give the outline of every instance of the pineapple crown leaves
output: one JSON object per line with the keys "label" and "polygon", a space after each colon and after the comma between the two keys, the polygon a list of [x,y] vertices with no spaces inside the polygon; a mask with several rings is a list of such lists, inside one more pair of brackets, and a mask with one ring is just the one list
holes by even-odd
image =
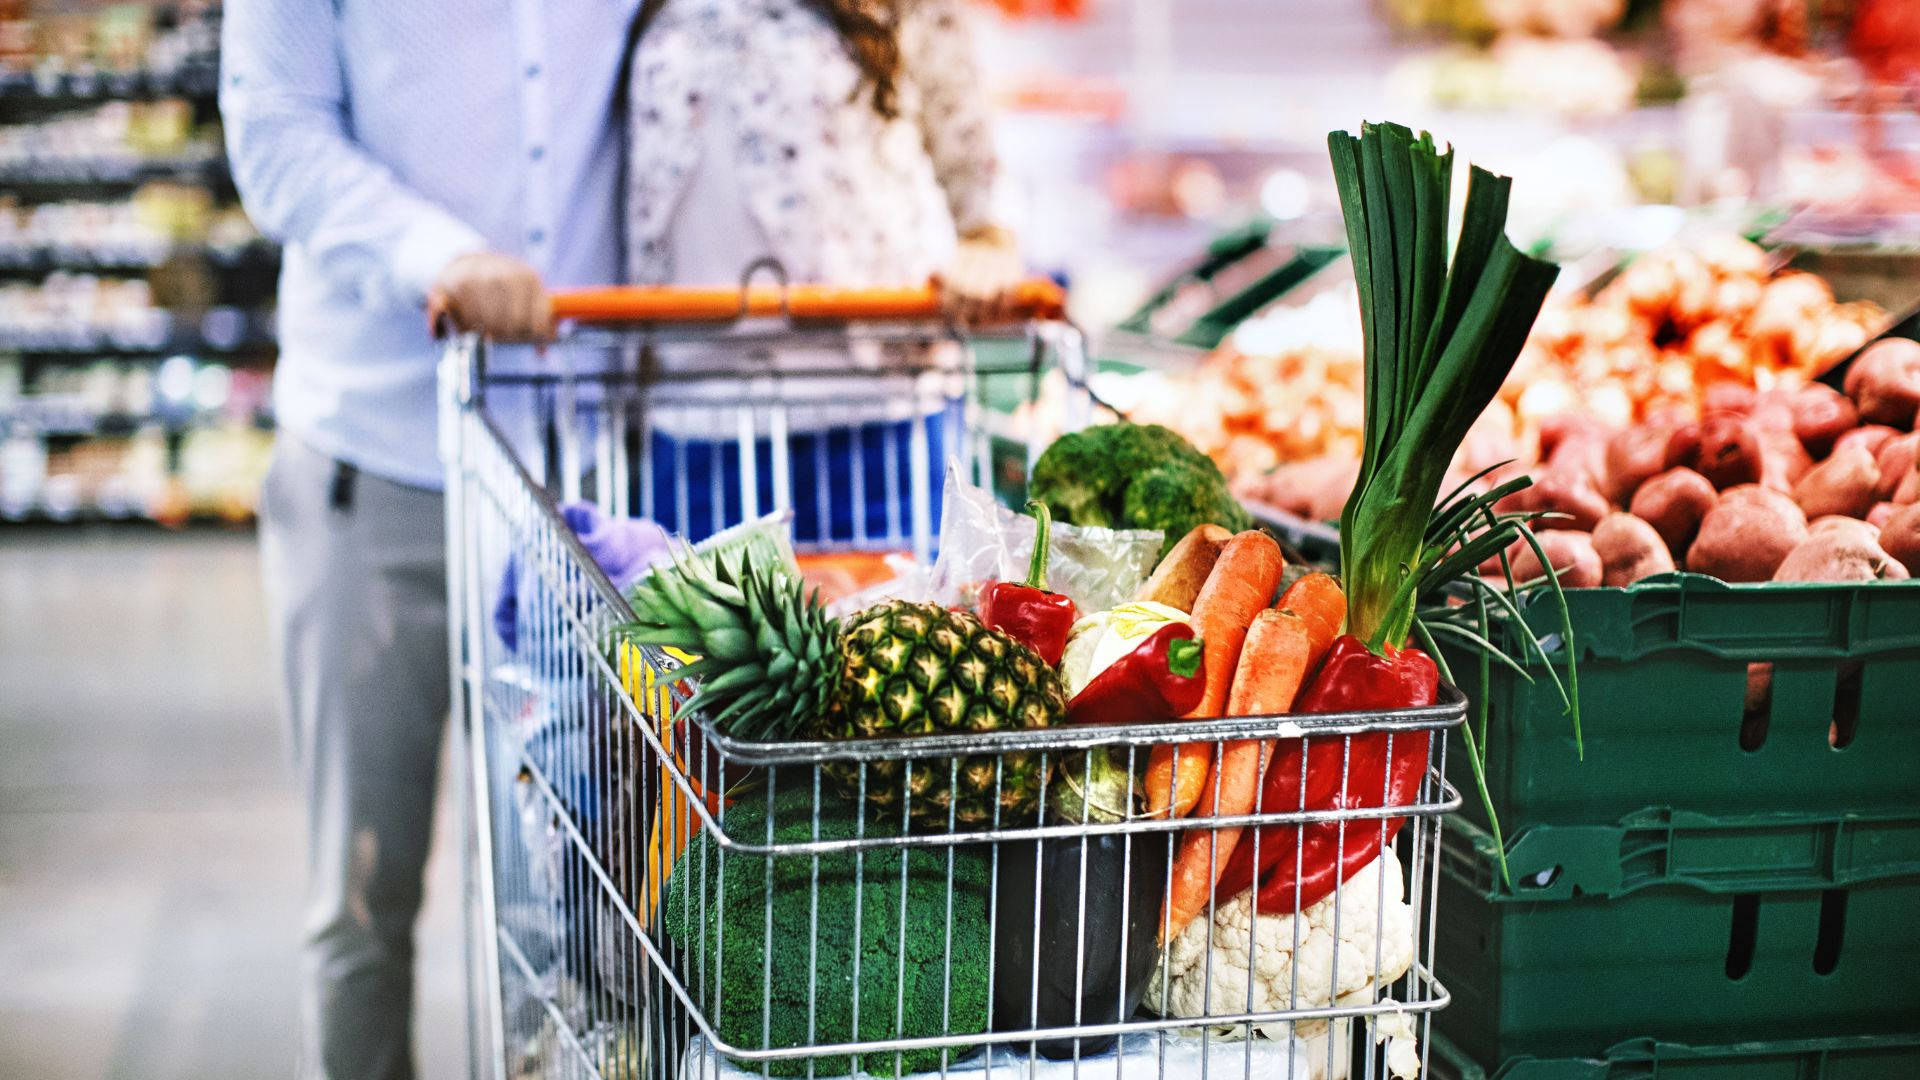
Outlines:
{"label": "pineapple crown leaves", "polygon": [[705,714],[713,728],[734,736],[757,739],[790,737],[821,711],[832,694],[835,671],[830,655],[837,638],[837,623],[820,602],[817,591],[809,596],[797,576],[758,564],[746,549],[731,554],[677,553],[672,566],[656,568],[632,589],[629,600],[636,618],[616,631],[630,643],[675,647],[700,657],[672,672],[674,682],[698,681],[695,691],[682,707]]}

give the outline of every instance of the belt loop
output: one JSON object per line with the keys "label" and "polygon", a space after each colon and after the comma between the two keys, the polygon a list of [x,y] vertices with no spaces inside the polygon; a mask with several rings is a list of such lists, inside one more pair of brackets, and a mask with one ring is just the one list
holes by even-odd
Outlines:
{"label": "belt loop", "polygon": [[357,468],[348,462],[335,460],[334,470],[329,491],[329,505],[336,512],[346,512],[352,509],[355,485],[358,472]]}

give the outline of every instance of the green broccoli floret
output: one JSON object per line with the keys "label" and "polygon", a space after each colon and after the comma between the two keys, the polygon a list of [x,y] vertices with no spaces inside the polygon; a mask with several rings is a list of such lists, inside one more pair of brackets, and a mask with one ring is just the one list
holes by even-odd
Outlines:
{"label": "green broccoli floret", "polygon": [[1128,528],[1156,528],[1164,531],[1163,555],[1192,528],[1210,522],[1237,532],[1250,527],[1250,518],[1231,494],[1217,465],[1178,434],[1160,425],[1121,423],[1097,426],[1060,437],[1038,459],[1031,474],[1030,495],[1047,503],[1056,518],[1073,524]]}
{"label": "green broccoli floret", "polygon": [[[854,959],[858,955],[859,1040],[969,1034],[985,1031],[988,1024],[991,858],[980,846],[868,850],[857,861],[853,853],[822,854],[817,861],[817,906],[814,902],[816,862],[811,856],[723,855],[702,831],[676,864],[662,897],[663,929],[684,951],[680,973],[723,1039],[734,1047],[760,1049],[853,1041]],[[772,802],[775,842],[813,841],[813,785],[801,782],[781,789]],[[769,807],[764,794],[748,796],[726,811],[728,834],[750,842],[764,842]],[[772,1075],[816,1075],[845,1075],[855,1067],[849,1055],[768,1061]],[[828,796],[820,805],[819,840],[856,836],[857,810]],[[897,1054],[902,1074],[941,1068],[942,1050],[924,1049]],[[896,1054],[861,1061],[868,1072],[892,1074],[896,1067]],[[767,957],[768,906],[772,908],[770,970]],[[955,1062],[967,1051],[953,1048],[946,1059]],[[886,833],[870,823],[865,836]],[[758,1073],[761,1063],[742,1063]]]}

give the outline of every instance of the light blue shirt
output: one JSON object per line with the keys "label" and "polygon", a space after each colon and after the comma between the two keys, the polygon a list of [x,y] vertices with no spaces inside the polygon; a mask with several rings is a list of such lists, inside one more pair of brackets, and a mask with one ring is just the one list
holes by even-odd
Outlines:
{"label": "light blue shirt", "polygon": [[285,246],[278,309],[280,352],[273,395],[277,424],[314,449],[400,483],[438,489],[443,481],[435,439],[437,347],[428,334],[423,306],[430,283],[451,258],[488,249],[523,257],[552,287],[614,282],[618,271],[616,187],[619,140],[610,116],[625,37],[638,0],[226,0],[220,102],[231,165],[246,210],[259,229]]}

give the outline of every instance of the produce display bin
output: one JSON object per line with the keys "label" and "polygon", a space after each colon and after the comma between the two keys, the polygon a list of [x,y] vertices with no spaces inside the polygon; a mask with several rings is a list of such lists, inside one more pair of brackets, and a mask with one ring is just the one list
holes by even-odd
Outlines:
{"label": "produce display bin", "polygon": [[[980,485],[998,461],[982,419],[994,377],[1032,386],[1031,349],[1004,370],[988,366],[940,319],[932,292],[784,289],[606,290],[556,297],[563,337],[541,356],[453,339],[441,370],[455,707],[467,734],[469,915],[475,1077],[717,1078],[741,1076],[1093,1075],[1319,1080],[1382,1076],[1449,996],[1431,974],[1441,819],[1461,802],[1445,778],[1447,734],[1467,714],[1464,696],[1444,685],[1434,706],[1396,711],[1047,728],[975,722],[1022,688],[1018,660],[980,632],[963,655],[943,648],[975,630],[932,603],[915,615],[934,628],[920,643],[900,624],[875,630],[921,658],[979,672],[995,697],[961,691],[968,726],[889,737],[746,739],[711,726],[672,677],[689,654],[622,636],[635,613],[569,523],[590,504],[612,519],[698,520],[806,559],[910,553],[926,567],[939,534],[936,504],[947,469]],[[1240,917],[1247,939],[1233,941],[1231,901],[1210,902],[1186,933],[1158,940],[1173,843],[1194,819],[1068,817],[1049,777],[1092,791],[1097,748],[1132,780],[1157,745],[1218,755],[1232,742],[1338,740],[1342,786],[1382,792],[1326,811],[1266,806],[1212,823],[1312,860],[1303,836],[1386,848],[1299,916]],[[771,361],[788,347],[890,358],[887,366],[787,372]],[[855,513],[852,538],[803,525],[878,484],[887,513]],[[1043,321],[1025,328],[1068,375],[1085,369],[1071,326]],[[807,460],[877,409],[872,444],[838,469]],[[1412,800],[1381,806],[1389,775],[1410,754],[1422,765]],[[662,370],[665,348],[692,343],[721,358],[697,372]],[[663,453],[710,463],[701,492]],[[1219,979],[1235,947],[1259,978]],[[791,529],[756,532],[752,523],[791,510]],[[811,648],[853,648],[816,635]]]}
{"label": "produce display bin", "polygon": [[[1487,788],[1509,841],[1539,825],[1612,825],[1647,808],[1670,807],[1707,815],[1738,815],[1757,810],[1819,814],[1894,808],[1920,818],[1920,788],[1912,772],[1920,751],[1914,687],[1920,686],[1920,581],[1825,584],[1730,585],[1699,575],[1675,573],[1621,588],[1569,590],[1566,594],[1579,660],[1577,672],[1585,757],[1577,753],[1572,722],[1542,661],[1525,655],[1515,635],[1506,634],[1507,654],[1523,660],[1531,683],[1500,664],[1489,664],[1483,685],[1478,656],[1454,647],[1445,652],[1455,677],[1485,711]],[[1538,601],[1524,611],[1532,627],[1550,643],[1559,675],[1567,676],[1559,613]],[[1465,792],[1474,781],[1464,755],[1456,755],[1448,776]],[[1475,824],[1486,824],[1479,798],[1469,798],[1463,811]],[[1770,680],[1757,677],[1761,665],[1770,665]]]}
{"label": "produce display bin", "polygon": [[1589,1057],[1515,1057],[1488,1067],[1474,1060],[1443,1036],[1435,1036],[1432,1080],[1884,1080],[1920,1076],[1920,1024],[1909,1034],[1788,1041],[1761,1041],[1697,1046],[1645,1038],[1625,1040]]}
{"label": "produce display bin", "polygon": [[[1920,983],[1910,976],[1920,957],[1914,917],[1920,912],[1920,877],[1912,863],[1920,821],[1859,823],[1863,833],[1891,838],[1878,849],[1883,861],[1866,854],[1824,883],[1806,867],[1785,866],[1772,877],[1762,866],[1792,844],[1793,827],[1756,819],[1723,824],[1720,870],[1700,866],[1628,889],[1617,868],[1601,870],[1594,894],[1587,891],[1581,864],[1542,865],[1537,855],[1510,860],[1511,885],[1502,884],[1490,837],[1469,825],[1451,824],[1442,847],[1440,902],[1449,915],[1436,929],[1438,970],[1455,997],[1437,1024],[1446,1037],[1477,1061],[1501,1062],[1523,1055],[1551,1058],[1599,1057],[1626,1038],[1641,1036],[1694,1045],[1722,1045],[1752,1040],[1874,1035],[1914,1029],[1920,1014]],[[1817,848],[1820,826],[1802,822],[1798,838]],[[1827,836],[1839,836],[1846,822],[1834,821]]]}

